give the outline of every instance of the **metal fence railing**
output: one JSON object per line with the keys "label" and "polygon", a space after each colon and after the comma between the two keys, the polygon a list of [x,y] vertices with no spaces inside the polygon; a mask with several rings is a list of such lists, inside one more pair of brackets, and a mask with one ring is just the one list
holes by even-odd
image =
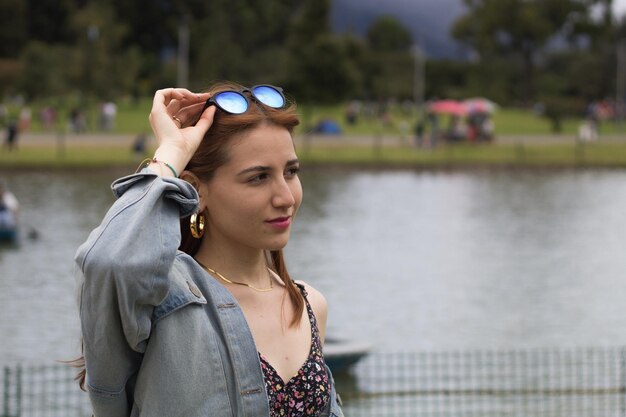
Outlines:
{"label": "metal fence railing", "polygon": [[[346,417],[505,417],[626,417],[626,348],[595,348],[591,349],[570,349],[502,351],[412,352],[374,352],[346,372],[337,373],[335,377]],[[47,366],[4,366],[1,385],[0,417],[89,417],[91,413],[87,395],[78,389],[77,383],[72,380],[77,371],[63,363]]]}
{"label": "metal fence railing", "polygon": [[77,382],[73,380],[77,373],[76,369],[61,363],[42,366],[27,366],[23,365],[7,366],[3,368],[1,387],[2,387],[2,399],[0,399],[0,417],[86,417],[91,416],[91,408],[86,393],[80,390]]}
{"label": "metal fence railing", "polygon": [[377,353],[365,359],[350,372],[336,377],[343,401],[345,416],[360,417],[440,416],[469,417],[507,416],[532,417],[597,417],[626,416],[626,387],[625,350],[621,348],[598,349],[446,352],[418,353]]}

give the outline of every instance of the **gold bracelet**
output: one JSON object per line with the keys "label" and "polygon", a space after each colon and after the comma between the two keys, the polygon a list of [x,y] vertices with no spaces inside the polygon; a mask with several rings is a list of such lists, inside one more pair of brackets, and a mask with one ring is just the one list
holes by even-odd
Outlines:
{"label": "gold bracelet", "polygon": [[154,158],[147,158],[142,161],[141,162],[139,166],[135,172],[137,173],[142,167],[144,168],[149,166],[152,163],[163,164],[169,168],[177,179],[178,175],[175,169],[168,163],[164,161],[157,160],[156,157],[152,157]]}

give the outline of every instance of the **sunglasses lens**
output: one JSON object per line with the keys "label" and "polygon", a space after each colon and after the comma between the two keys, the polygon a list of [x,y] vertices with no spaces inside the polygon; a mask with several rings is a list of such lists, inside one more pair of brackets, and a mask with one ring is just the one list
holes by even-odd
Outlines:
{"label": "sunglasses lens", "polygon": [[283,95],[279,91],[274,88],[270,86],[259,86],[254,88],[253,93],[256,98],[261,102],[266,105],[273,108],[282,108],[285,104],[285,100]]}
{"label": "sunglasses lens", "polygon": [[236,92],[227,91],[219,93],[215,96],[215,102],[224,110],[230,113],[235,114],[241,114],[246,112],[248,107],[248,103],[244,96]]}

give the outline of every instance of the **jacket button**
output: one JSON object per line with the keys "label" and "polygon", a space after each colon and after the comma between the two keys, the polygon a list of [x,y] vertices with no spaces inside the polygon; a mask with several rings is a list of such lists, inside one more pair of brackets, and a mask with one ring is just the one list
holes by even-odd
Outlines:
{"label": "jacket button", "polygon": [[193,295],[197,297],[197,298],[201,298],[202,296],[202,294],[198,288],[190,283],[191,282],[187,281],[188,286]]}

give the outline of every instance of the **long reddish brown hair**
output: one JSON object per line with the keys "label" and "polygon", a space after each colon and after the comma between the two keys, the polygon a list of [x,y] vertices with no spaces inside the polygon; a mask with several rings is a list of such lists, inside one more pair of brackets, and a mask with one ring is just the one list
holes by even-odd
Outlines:
{"label": "long reddish brown hair", "polygon": [[[246,113],[239,115],[233,115],[220,111],[216,111],[213,123],[203,139],[199,147],[187,165],[185,169],[193,173],[202,181],[210,181],[217,169],[228,161],[229,157],[228,152],[232,138],[264,123],[268,123],[286,128],[293,136],[293,130],[299,123],[295,102],[289,101],[285,107],[280,109],[274,109],[264,105],[253,99],[249,92],[244,92],[249,100],[249,108]],[[284,282],[290,301],[294,308],[295,314],[288,326],[298,326],[304,309],[304,299],[288,273],[282,249],[267,252],[266,258],[269,265]],[[185,217],[180,220],[181,234],[181,240],[179,249],[193,257],[197,253],[202,240],[194,238],[190,232],[190,217]],[[81,389],[85,390],[86,373],[84,355],[77,359],[66,362],[80,370],[76,378],[80,385]],[[213,95],[221,91],[231,90],[242,91],[245,87],[231,82],[218,82],[206,91]]]}
{"label": "long reddish brown hair", "polygon": [[[244,92],[249,100],[249,108],[244,114],[234,115],[218,110],[215,114],[213,123],[203,139],[199,147],[185,168],[194,174],[202,181],[210,181],[217,169],[228,161],[230,145],[234,137],[265,123],[283,127],[293,135],[293,130],[299,123],[295,103],[291,100],[282,109],[276,109],[266,106],[252,98],[250,92]],[[301,294],[288,273],[282,250],[275,250],[265,254],[269,265],[285,284],[289,298],[295,310],[290,326],[298,326],[304,307],[304,301]],[[194,238],[190,232],[190,217],[181,218],[181,241],[179,249],[193,257],[197,253],[202,240]],[[239,91],[244,90],[243,86],[230,82],[221,82],[213,85],[208,91],[212,96],[222,91],[232,90]]]}

